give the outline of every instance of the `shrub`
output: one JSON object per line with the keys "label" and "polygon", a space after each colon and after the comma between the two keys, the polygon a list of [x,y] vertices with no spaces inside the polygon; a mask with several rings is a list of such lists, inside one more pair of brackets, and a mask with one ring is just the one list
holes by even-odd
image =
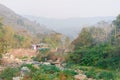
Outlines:
{"label": "shrub", "polygon": [[119,68],[120,64],[120,53],[119,55],[120,50],[116,47],[107,43],[101,43],[101,44],[89,47],[83,47],[79,49],[77,49],[72,53],[74,54],[71,54],[69,58],[69,62],[71,62],[75,64],[78,64],[84,66],[94,66],[105,69],[115,69]]}
{"label": "shrub", "polygon": [[38,50],[38,52],[36,53],[38,53],[36,57],[33,57],[33,60],[41,62],[39,61],[42,61],[44,62],[45,61],[47,57],[50,52],[50,50],[48,49],[41,49],[43,50]]}
{"label": "shrub", "polygon": [[46,73],[52,74],[57,72],[61,72],[59,71],[61,70],[54,65],[41,65],[40,68]]}
{"label": "shrub", "polygon": [[[25,76],[24,78],[28,77],[31,79],[29,80],[55,80],[53,79],[58,78],[58,73],[60,72],[59,68],[55,67],[57,66],[49,65],[41,65],[39,66],[40,68],[36,70],[34,69],[32,65],[26,65],[30,70],[31,70],[31,74]],[[30,77],[31,77],[32,78],[30,78]],[[25,65],[24,65],[24,66],[25,66]]]}
{"label": "shrub", "polygon": [[68,70],[68,69],[61,71],[60,69],[53,65],[41,65],[40,64],[39,69],[35,70],[32,65],[23,65],[21,66],[26,66],[31,70],[31,74],[29,74],[24,76],[23,80],[28,80],[26,79],[33,80],[74,80],[74,77],[73,76],[77,74],[74,70]]}
{"label": "shrub", "polygon": [[106,80],[115,80],[115,75],[111,72],[103,71],[101,72],[100,73],[98,77],[101,79]]}
{"label": "shrub", "polygon": [[12,80],[12,77],[18,76],[16,75],[19,74],[19,69],[15,68],[6,68],[5,70],[0,73],[0,78],[4,79],[5,80]]}
{"label": "shrub", "polygon": [[97,73],[96,72],[94,68],[91,69],[87,71],[85,71],[85,75],[89,78],[95,78]]}
{"label": "shrub", "polygon": [[42,72],[44,73],[40,72],[37,71],[37,72],[33,74],[32,79],[33,80],[60,80],[57,78],[59,78],[57,74],[49,74]]}
{"label": "shrub", "polygon": [[67,73],[61,72],[59,74],[59,79],[57,80],[75,80],[73,76],[67,75],[65,74]]}
{"label": "shrub", "polygon": [[34,72],[38,70],[35,68],[34,67],[32,64],[25,64],[21,66],[21,68],[25,66],[31,70],[31,72]]}
{"label": "shrub", "polygon": [[71,70],[65,69],[67,70],[63,70],[63,74],[67,76],[73,76],[79,74],[73,70]]}
{"label": "shrub", "polygon": [[0,65],[2,61],[2,54],[0,54]]}
{"label": "shrub", "polygon": [[88,68],[84,67],[80,67],[79,69],[84,71],[88,71]]}
{"label": "shrub", "polygon": [[116,74],[115,78],[116,80],[120,80],[120,70],[116,70],[113,74]]}

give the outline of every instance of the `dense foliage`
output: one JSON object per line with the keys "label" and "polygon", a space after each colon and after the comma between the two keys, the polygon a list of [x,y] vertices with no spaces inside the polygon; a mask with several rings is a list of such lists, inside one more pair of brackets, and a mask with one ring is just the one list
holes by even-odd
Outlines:
{"label": "dense foliage", "polygon": [[6,53],[9,49],[14,48],[26,48],[30,47],[32,39],[31,39],[30,35],[28,35],[24,32],[17,31],[10,27],[11,26],[6,26],[2,25],[1,21],[0,23],[0,53]]}
{"label": "dense foliage", "polygon": [[[75,80],[74,77],[74,75],[79,74],[73,70],[67,70],[69,69],[63,70],[61,70],[57,67],[53,65],[39,65],[38,68],[34,67],[34,65],[30,64],[25,64],[27,65],[23,65],[19,68],[25,67],[29,68],[31,72],[26,74],[26,75],[23,76],[22,80]],[[5,80],[12,80],[12,77],[20,76],[20,69],[18,68],[19,69],[15,68],[7,68],[2,72],[0,74],[0,78],[4,79]]]}
{"label": "dense foliage", "polygon": [[[94,66],[106,69],[116,69],[120,70],[120,49],[119,51],[120,46],[118,45],[120,40],[119,39],[120,27],[119,29],[120,25],[119,25],[120,23],[120,16],[118,16],[116,20],[112,22],[116,25],[114,27],[110,26],[109,25],[107,32],[104,27],[101,28],[97,27],[93,27],[83,28],[79,35],[77,39],[76,39],[71,43],[75,46],[74,51],[74,52],[69,55],[69,62],[86,66]],[[112,29],[109,29],[110,28]],[[108,31],[109,30],[111,31]]]}
{"label": "dense foliage", "polygon": [[4,79],[5,80],[12,80],[13,77],[19,75],[19,69],[17,68],[6,68],[5,70],[0,73],[0,78]]}
{"label": "dense foliage", "polygon": [[72,53],[70,56],[70,60],[71,58],[73,62],[79,64],[86,66],[96,66],[102,68],[109,68],[113,69],[113,68],[115,69],[120,67],[120,56],[119,52],[120,52],[119,48],[117,48],[107,44],[99,44],[101,45],[97,45],[93,47],[89,47],[80,49],[75,51],[73,55]]}
{"label": "dense foliage", "polygon": [[[32,69],[31,74],[27,75],[30,76],[29,79],[36,80],[74,80],[74,77],[73,76],[77,74],[75,71],[71,70],[63,70],[63,71],[56,67],[57,66],[51,65],[41,65],[40,64],[39,69],[35,69],[32,65],[26,65],[31,71]],[[25,80],[25,77],[27,76],[25,76],[23,80]]]}

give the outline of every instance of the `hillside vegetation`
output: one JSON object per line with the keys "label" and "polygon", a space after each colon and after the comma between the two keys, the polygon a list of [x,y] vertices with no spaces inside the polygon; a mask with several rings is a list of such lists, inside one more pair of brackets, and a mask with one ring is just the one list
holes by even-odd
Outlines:
{"label": "hillside vegetation", "polygon": [[33,21],[27,20],[29,19],[24,18],[21,16],[15,13],[15,12],[1,4],[0,5],[0,18],[2,18],[2,22],[4,25],[8,25],[17,30],[21,30],[19,31],[23,30],[21,31],[26,30],[30,33],[34,35],[37,34],[43,34],[41,35],[52,33],[54,32],[48,29],[44,26],[42,26],[39,24]]}
{"label": "hillside vegetation", "polygon": [[[40,26],[40,25],[35,22],[30,21],[18,15],[11,10],[7,8],[2,5],[0,5],[0,80],[120,80],[120,15],[117,16],[116,20],[112,21],[112,23],[108,23],[104,21],[102,21],[95,25],[82,28],[77,38],[70,43],[70,41],[69,37],[64,36],[61,34],[50,30]],[[36,50],[31,49],[31,44],[38,44],[34,46],[36,46]],[[48,45],[41,47],[40,43],[41,44]]]}
{"label": "hillside vegetation", "polygon": [[48,27],[46,28],[52,29],[57,32],[61,33],[69,37],[70,37],[71,40],[75,39],[78,35],[79,31],[80,32],[84,25],[94,25],[98,22],[103,20],[109,23],[111,23],[114,19],[115,21],[115,17],[110,16],[104,17],[85,17],[87,18],[83,17],[84,18],[80,17],[76,17],[63,19],[59,19],[47,18],[39,16],[39,17],[34,16],[30,15],[24,15],[23,17],[30,19],[32,21],[37,21],[35,22],[39,23],[43,25],[45,25]]}
{"label": "hillside vegetation", "polygon": [[[94,27],[96,26],[91,27],[87,27],[82,29],[79,35],[72,43],[73,46],[74,44],[74,51],[68,55],[69,57],[67,61],[70,65],[71,64],[82,66],[91,66],[97,68],[103,69],[109,71],[116,71],[114,75],[118,75],[116,77],[111,80],[119,80],[120,78],[118,78],[120,75],[119,71],[120,71],[120,40],[120,15],[118,15],[116,20],[112,21],[114,22],[108,26],[104,26],[103,22],[102,25],[105,27]],[[96,77],[95,74],[97,74],[96,69],[95,68],[92,72],[88,67],[87,70],[85,68],[85,71],[89,71],[86,74],[90,77]],[[108,80],[110,79],[107,75],[106,77],[107,78],[103,80]],[[107,73],[103,73],[104,77]],[[98,73],[98,77],[100,74],[101,73]],[[110,72],[113,73],[115,72]],[[99,25],[101,25],[100,23]]]}
{"label": "hillside vegetation", "polygon": [[4,26],[1,22],[0,24],[0,53],[4,53],[8,52],[9,49],[13,49],[14,47],[14,49],[19,48],[26,48],[30,47],[32,39],[30,35],[25,32],[23,33],[16,32],[13,28],[9,26]]}

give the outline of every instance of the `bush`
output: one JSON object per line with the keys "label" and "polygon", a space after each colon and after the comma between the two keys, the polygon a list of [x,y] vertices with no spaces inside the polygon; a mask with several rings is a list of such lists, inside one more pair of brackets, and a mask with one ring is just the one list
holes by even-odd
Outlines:
{"label": "bush", "polygon": [[116,70],[113,74],[116,74],[115,78],[116,80],[120,80],[120,70]]}
{"label": "bush", "polygon": [[115,75],[111,72],[103,71],[101,72],[100,73],[98,77],[101,79],[106,80],[115,80]]}
{"label": "bush", "polygon": [[39,69],[33,68],[35,67],[31,64],[24,64],[26,65],[22,65],[21,67],[25,66],[29,68],[31,71],[31,73],[27,75],[24,76],[23,80],[29,80],[27,79],[32,80],[54,80],[54,78],[58,78],[58,73],[60,72],[59,68],[55,67],[57,66],[51,65],[41,65],[40,64]]}
{"label": "bush", "polygon": [[69,69],[63,70],[63,71],[56,67],[57,66],[51,65],[41,65],[40,64],[39,69],[36,70],[33,66],[34,65],[30,65],[26,64],[28,65],[23,65],[20,67],[24,66],[28,67],[31,71],[31,73],[27,75],[26,74],[23,78],[23,80],[29,80],[27,79],[32,80],[74,80],[74,77],[73,76],[77,74],[74,70],[67,70]]}
{"label": "bush", "polygon": [[80,67],[79,69],[83,71],[88,71],[89,69],[85,67]]}
{"label": "bush", "polygon": [[41,65],[40,67],[45,73],[52,74],[57,72],[61,72],[59,71],[61,70],[54,65]]}
{"label": "bush", "polygon": [[115,69],[119,68],[120,64],[120,53],[119,55],[120,50],[116,47],[106,43],[102,44],[101,42],[101,44],[89,47],[84,47],[80,49],[74,50],[76,51],[72,53],[74,54],[71,54],[69,58],[69,62],[71,62],[75,64],[78,64],[84,66],[94,66],[105,69]]}
{"label": "bush", "polygon": [[15,68],[6,68],[5,70],[0,73],[0,78],[2,78],[4,80],[12,80],[12,77],[18,76],[16,75],[19,74],[19,69]]}
{"label": "bush", "polygon": [[21,66],[21,68],[25,66],[31,70],[31,72],[34,72],[38,70],[35,68],[34,67],[32,64],[25,64]]}
{"label": "bush", "polygon": [[95,78],[97,73],[96,72],[94,68],[90,68],[90,69],[85,68],[84,70],[86,70],[85,73],[85,75],[89,78]]}
{"label": "bush", "polygon": [[89,78],[95,78],[95,74],[97,74],[93,71],[89,71],[85,72],[85,75]]}
{"label": "bush", "polygon": [[63,74],[67,76],[73,76],[79,74],[73,70],[71,70],[65,69],[67,70],[63,70]]}
{"label": "bush", "polygon": [[57,80],[75,80],[73,76],[67,75],[65,73],[61,72],[59,74],[59,79]]}
{"label": "bush", "polygon": [[0,65],[2,61],[2,54],[0,54]]}
{"label": "bush", "polygon": [[50,50],[48,49],[41,49],[43,50],[38,50],[38,52],[36,53],[38,53],[36,57],[33,57],[33,60],[37,61],[41,62],[39,61],[43,61],[44,62],[48,56],[48,55],[50,52]]}

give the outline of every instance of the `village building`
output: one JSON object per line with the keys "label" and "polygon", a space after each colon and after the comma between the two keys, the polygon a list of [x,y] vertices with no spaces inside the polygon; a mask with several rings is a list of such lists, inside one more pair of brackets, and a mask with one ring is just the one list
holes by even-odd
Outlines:
{"label": "village building", "polygon": [[49,49],[49,45],[45,43],[42,43],[38,44],[33,44],[32,47],[33,50],[40,50]]}

